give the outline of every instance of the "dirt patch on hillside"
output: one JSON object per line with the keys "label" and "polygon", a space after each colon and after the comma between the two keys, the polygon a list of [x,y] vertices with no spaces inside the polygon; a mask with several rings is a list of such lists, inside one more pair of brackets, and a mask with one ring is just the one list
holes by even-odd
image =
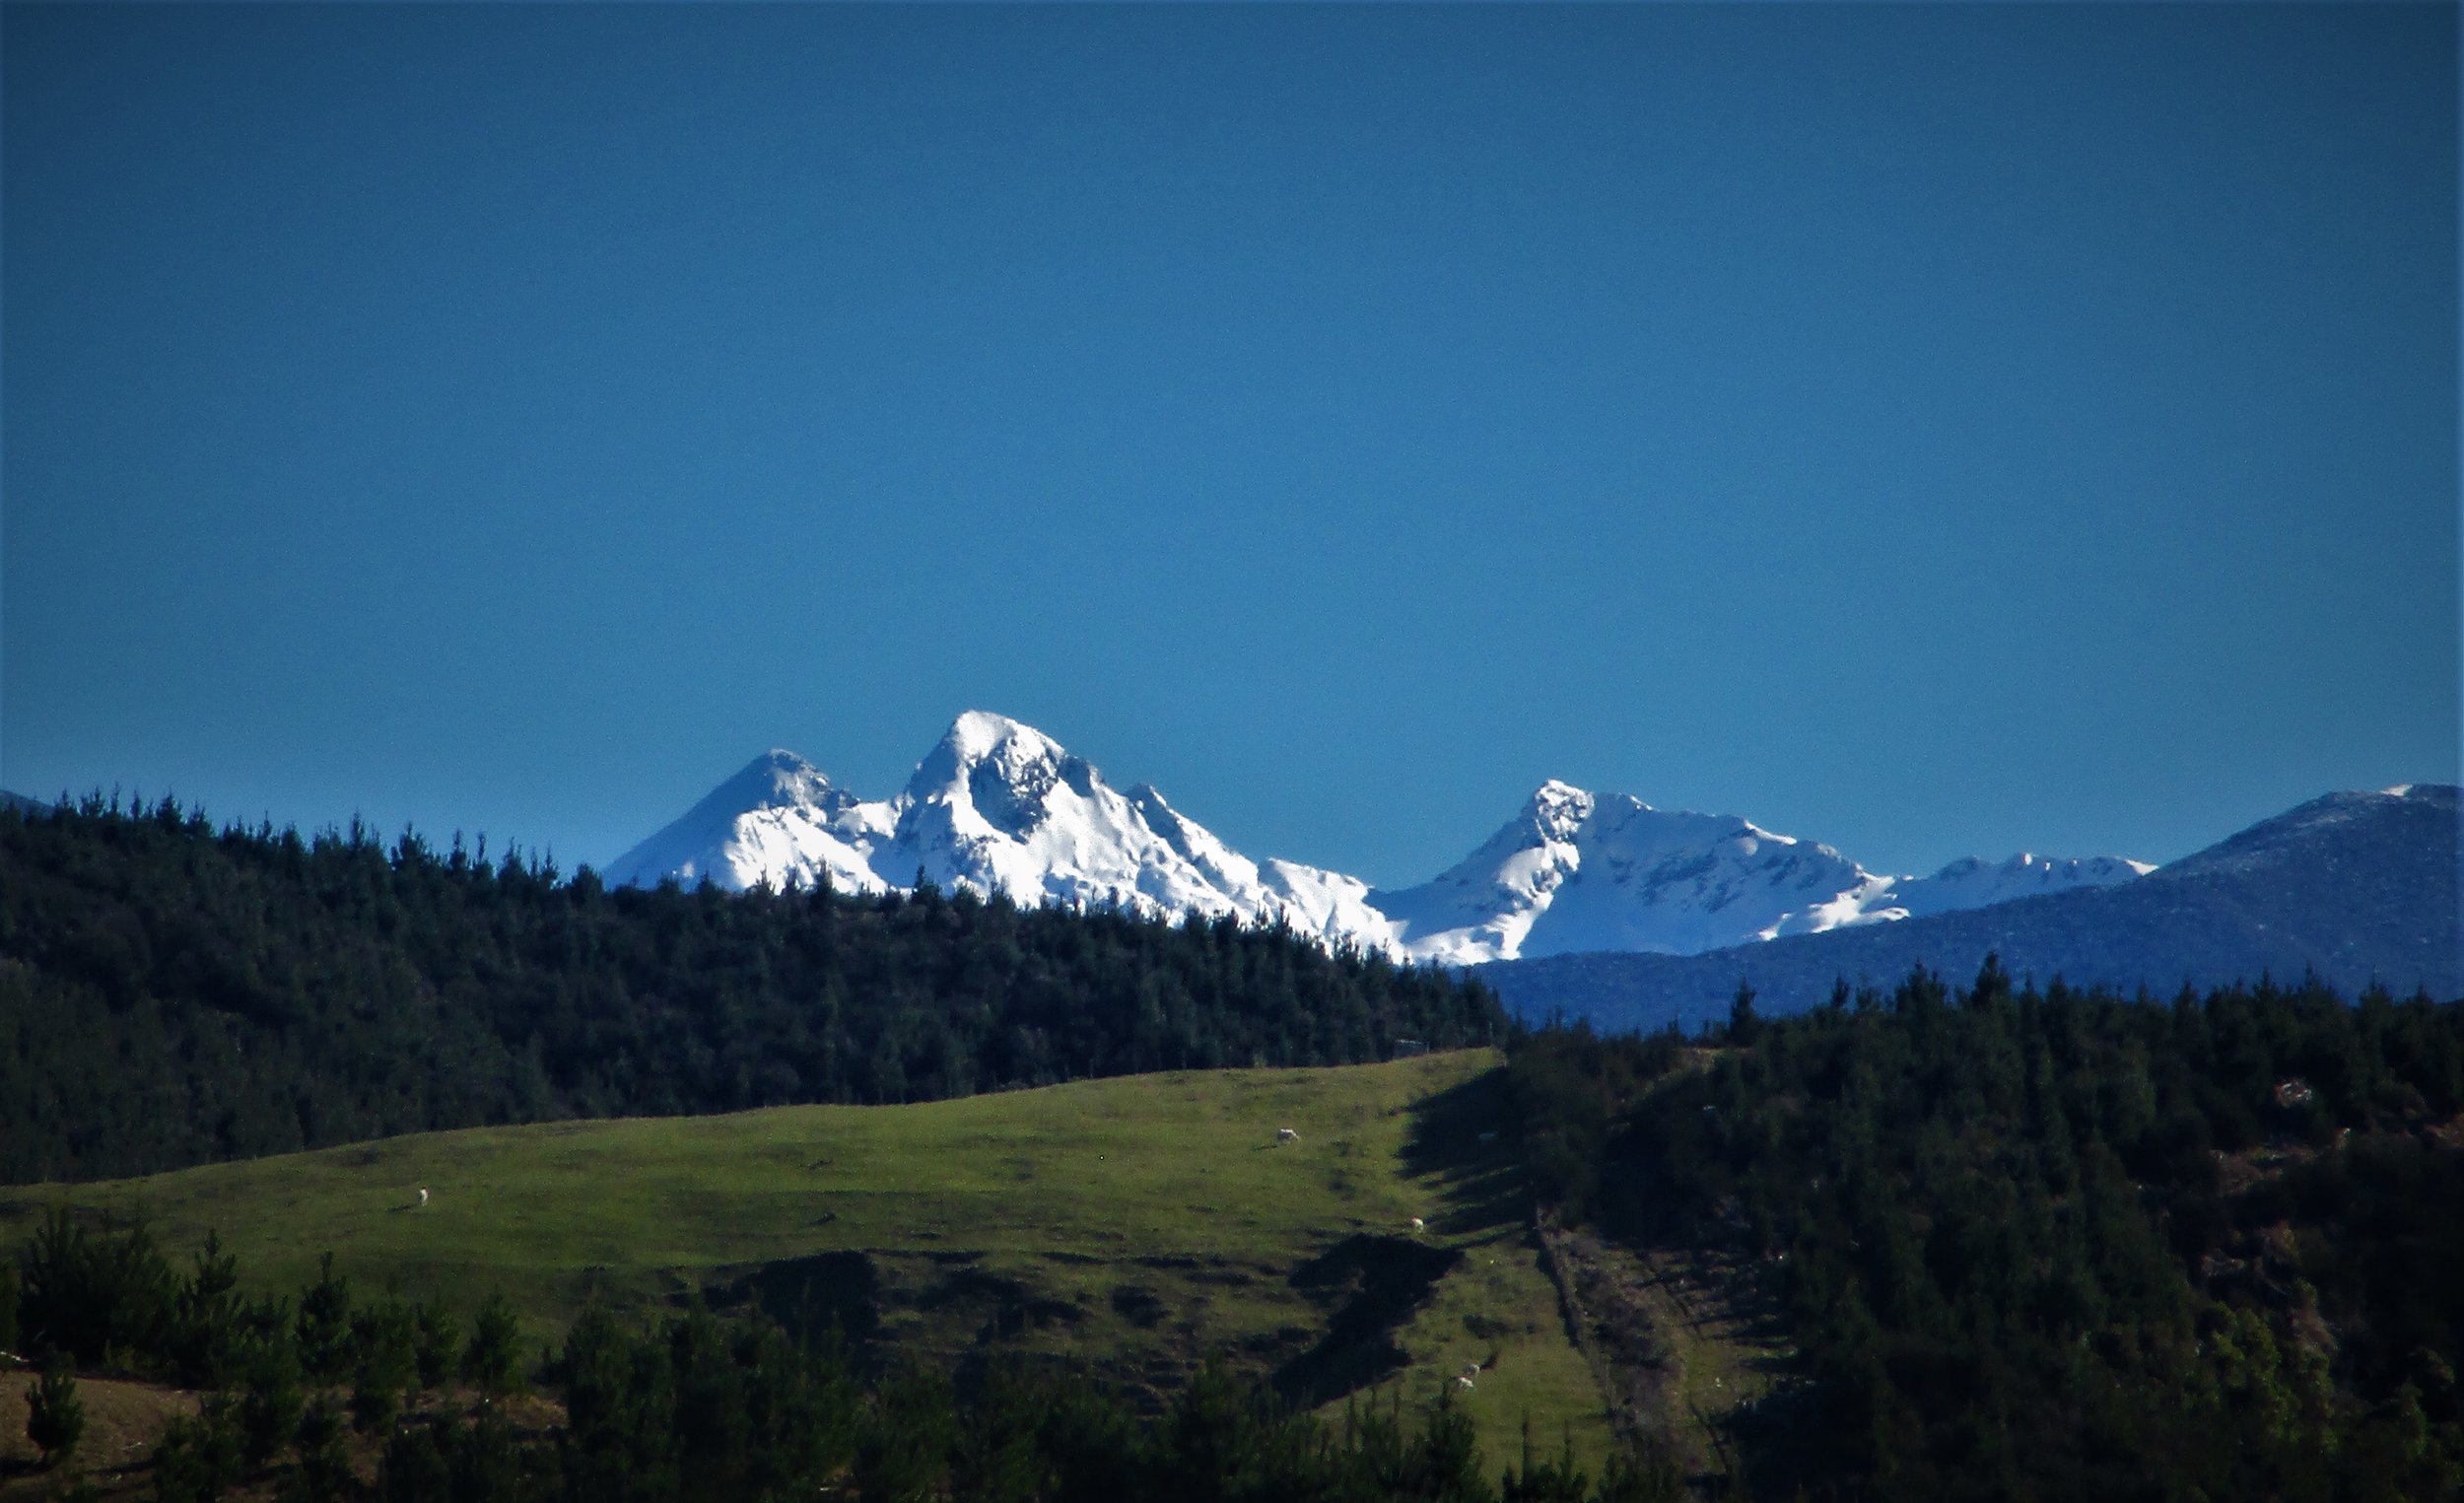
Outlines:
{"label": "dirt patch on hillside", "polygon": [[[1569,1331],[1608,1401],[1611,1422],[1625,1444],[1642,1454],[1668,1457],[1704,1492],[1731,1487],[1742,1464],[1739,1440],[1745,1431],[1781,1423],[1803,1389],[1794,1351],[1753,1270],[1689,1251],[1634,1248],[1607,1241],[1586,1230],[1567,1230],[1542,1217],[1538,1224]],[[1775,1479],[1756,1476],[1758,1490]],[[1775,1495],[1789,1493],[1784,1478]]]}
{"label": "dirt patch on hillside", "polygon": [[59,1471],[36,1471],[38,1454],[26,1436],[27,1395],[37,1376],[29,1368],[0,1373],[0,1499],[41,1498],[78,1475],[92,1479],[104,1497],[133,1496],[144,1489],[146,1466],[165,1429],[175,1415],[193,1415],[199,1406],[196,1395],[146,1384],[96,1378],[79,1380],[78,1393],[86,1413],[86,1429],[74,1454]]}

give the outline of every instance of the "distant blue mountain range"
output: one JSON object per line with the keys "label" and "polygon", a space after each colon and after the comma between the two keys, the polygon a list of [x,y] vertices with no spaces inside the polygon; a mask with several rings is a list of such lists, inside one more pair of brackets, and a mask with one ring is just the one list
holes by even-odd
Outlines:
{"label": "distant blue mountain range", "polygon": [[1605,1030],[1655,1030],[1674,1022],[1689,1030],[1726,1015],[1741,982],[1754,988],[1758,1011],[1774,1016],[1809,1010],[1828,998],[1837,980],[1887,988],[1919,964],[1963,984],[1993,952],[2013,976],[2171,993],[2178,989],[2315,974],[2350,996],[2375,982],[2404,996],[2423,989],[2441,1000],[2464,996],[2464,927],[2459,922],[2459,798],[2455,786],[2416,785],[2399,789],[2328,794],[2127,884],[2075,890],[1889,923],[1847,927],[1690,955],[1601,953],[1492,962],[1475,970],[1519,1014],[1537,1020],[1557,1012]]}

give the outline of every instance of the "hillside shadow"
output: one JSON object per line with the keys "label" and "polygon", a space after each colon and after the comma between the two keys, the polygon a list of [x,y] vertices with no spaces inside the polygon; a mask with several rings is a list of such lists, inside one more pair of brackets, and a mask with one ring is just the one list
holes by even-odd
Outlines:
{"label": "hillside shadow", "polygon": [[1428,1185],[1434,1194],[1431,1205],[1420,1213],[1433,1231],[1452,1237],[1520,1234],[1530,1222],[1529,1193],[1504,1071],[1501,1066],[1414,1103],[1403,1155],[1405,1174]]}
{"label": "hillside shadow", "polygon": [[[1461,1246],[1444,1246],[1399,1230],[1394,1235],[1354,1234],[1294,1271],[1289,1282],[1329,1314],[1323,1338],[1275,1368],[1271,1384],[1286,1401],[1300,1407],[1318,1406],[1387,1379],[1409,1363],[1396,1332],[1433,1298],[1439,1283],[1466,1261]],[[1410,1106],[1402,1167],[1429,1196],[1419,1212],[1428,1233],[1457,1241],[1485,1241],[1524,1235],[1529,1225],[1528,1190],[1501,1068],[1426,1097]]]}
{"label": "hillside shadow", "polygon": [[881,1280],[873,1259],[860,1251],[825,1253],[754,1265],[704,1288],[703,1296],[714,1311],[756,1309],[800,1340],[827,1340],[835,1331],[838,1337],[858,1346],[871,1340],[880,1326]]}
{"label": "hillside shadow", "polygon": [[1333,1306],[1324,1336],[1313,1346],[1282,1364],[1272,1375],[1272,1386],[1284,1400],[1299,1408],[1314,1407],[1375,1383],[1406,1366],[1408,1359],[1394,1332],[1433,1296],[1437,1283],[1465,1260],[1462,1252],[1403,1237],[1353,1234],[1292,1272],[1289,1282],[1323,1307]]}

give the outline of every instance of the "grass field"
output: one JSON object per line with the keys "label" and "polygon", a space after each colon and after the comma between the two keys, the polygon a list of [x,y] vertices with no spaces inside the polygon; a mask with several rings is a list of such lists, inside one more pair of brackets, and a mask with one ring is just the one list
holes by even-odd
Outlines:
{"label": "grass field", "polygon": [[1603,1401],[1559,1320],[1555,1291],[1539,1264],[1495,1054],[1467,1052],[1349,1068],[1198,1072],[1120,1078],[916,1106],[785,1108],[714,1118],[600,1121],[438,1133],[105,1184],[0,1189],[0,1240],[20,1242],[51,1204],[147,1221],[175,1253],[217,1229],[254,1284],[296,1292],[328,1249],[356,1286],[471,1308],[490,1289],[514,1301],[533,1346],[554,1339],[590,1289],[636,1310],[686,1297],[832,1314],[877,1357],[912,1351],[949,1360],[999,1349],[1072,1358],[1120,1380],[1168,1389],[1210,1354],[1279,1377],[1290,1394],[1335,1412],[1365,1384],[1420,1399],[1476,1360],[1485,1364],[1465,1400],[1492,1468],[1516,1460],[1524,1416],[1551,1456],[1565,1432],[1595,1469],[1608,1444]]}

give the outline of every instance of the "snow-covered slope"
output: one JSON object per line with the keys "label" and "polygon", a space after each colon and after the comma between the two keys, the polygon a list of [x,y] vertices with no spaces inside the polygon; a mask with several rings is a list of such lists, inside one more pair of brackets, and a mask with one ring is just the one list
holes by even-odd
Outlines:
{"label": "snow-covered slope", "polygon": [[650,885],[669,876],[735,888],[827,880],[842,891],[908,887],[920,872],[937,885],[1004,893],[1021,904],[1116,905],[1162,914],[1233,915],[1249,922],[1284,922],[1312,936],[1448,964],[1606,950],[1691,954],[1741,943],[1972,907],[2060,889],[2129,880],[2149,868],[2123,859],[2059,860],[2023,854],[2000,864],[1960,861],[1928,878],[1877,876],[1827,846],[1771,833],[1738,817],[1659,810],[1625,794],[1597,795],[1552,780],[1467,860],[1419,887],[1379,892],[1340,872],[1238,854],[1144,783],[1117,791],[1095,768],[1032,727],[994,714],[961,715],[894,799],[866,803],[788,752],[769,752],[609,867],[611,882]]}
{"label": "snow-covered slope", "polygon": [[1753,941],[1973,907],[2074,887],[2128,880],[2153,868],[2120,858],[2059,860],[2023,854],[1998,865],[1973,858],[1953,863],[1930,878],[1874,875],[1832,848],[1766,831],[1742,818],[1660,810],[1624,794],[1594,795],[1554,781],[1540,786],[1521,813],[1465,861],[1418,888],[1371,894],[1370,902],[1398,924],[1400,944],[1408,955],[1458,964],[1602,950],[1691,954]]}
{"label": "snow-covered slope", "polygon": [[2056,858],[2021,853],[1999,864],[1972,857],[1951,862],[1930,877],[1904,877],[1893,886],[1887,901],[1910,918],[1962,910],[2081,887],[2103,886],[2134,879],[2156,869],[2154,864],[2117,857]]}
{"label": "snow-covered slope", "polygon": [[770,752],[611,866],[608,880],[649,886],[669,875],[742,890],[764,880],[811,886],[823,872],[841,891],[912,886],[918,873],[939,886],[1003,893],[1021,905],[1119,906],[1175,916],[1195,912],[1266,924],[1280,917],[1312,935],[1387,948],[1391,927],[1362,902],[1367,886],[1355,879],[1287,861],[1259,863],[1229,848],[1143,784],[1124,792],[1109,786],[1097,770],[1031,726],[988,712],[961,715],[893,800],[866,803],[830,785],[820,773],[787,752]]}
{"label": "snow-covered slope", "polygon": [[2420,989],[2440,999],[2464,995],[2464,908],[2458,902],[2459,790],[2453,786],[2416,786],[2324,795],[2145,875],[1895,922],[1844,925],[1826,932],[1694,955],[1593,954],[1507,961],[1484,968],[1483,976],[1521,1016],[1585,1018],[1604,1031],[1700,1025],[1725,1016],[1740,984],[1751,985],[1763,1014],[1776,1017],[1819,1006],[1842,977],[1886,988],[1920,964],[1956,985],[1975,975],[1988,954],[2011,976],[2172,996],[2178,990],[2314,976],[2350,998],[2376,984],[2403,997]]}
{"label": "snow-covered slope", "polygon": [[1521,956],[1594,950],[1639,950],[1683,953],[1829,926],[1857,916],[1866,897],[1887,886],[1830,849],[1772,834],[1739,818],[1660,811],[1622,793],[1599,796],[1552,780],[1537,790],[1522,811],[1462,863],[1417,888],[1372,894],[1370,901],[1399,925],[1401,945],[1411,956],[1459,964]]}
{"label": "snow-covered slope", "polygon": [[614,885],[653,885],[670,875],[689,885],[706,878],[722,887],[741,890],[765,880],[783,889],[790,879],[808,889],[826,879],[842,891],[880,891],[885,884],[872,868],[871,856],[888,839],[896,818],[889,804],[867,803],[831,785],[824,775],[791,752],[775,749],[759,757],[671,823],[611,863],[604,878]]}

